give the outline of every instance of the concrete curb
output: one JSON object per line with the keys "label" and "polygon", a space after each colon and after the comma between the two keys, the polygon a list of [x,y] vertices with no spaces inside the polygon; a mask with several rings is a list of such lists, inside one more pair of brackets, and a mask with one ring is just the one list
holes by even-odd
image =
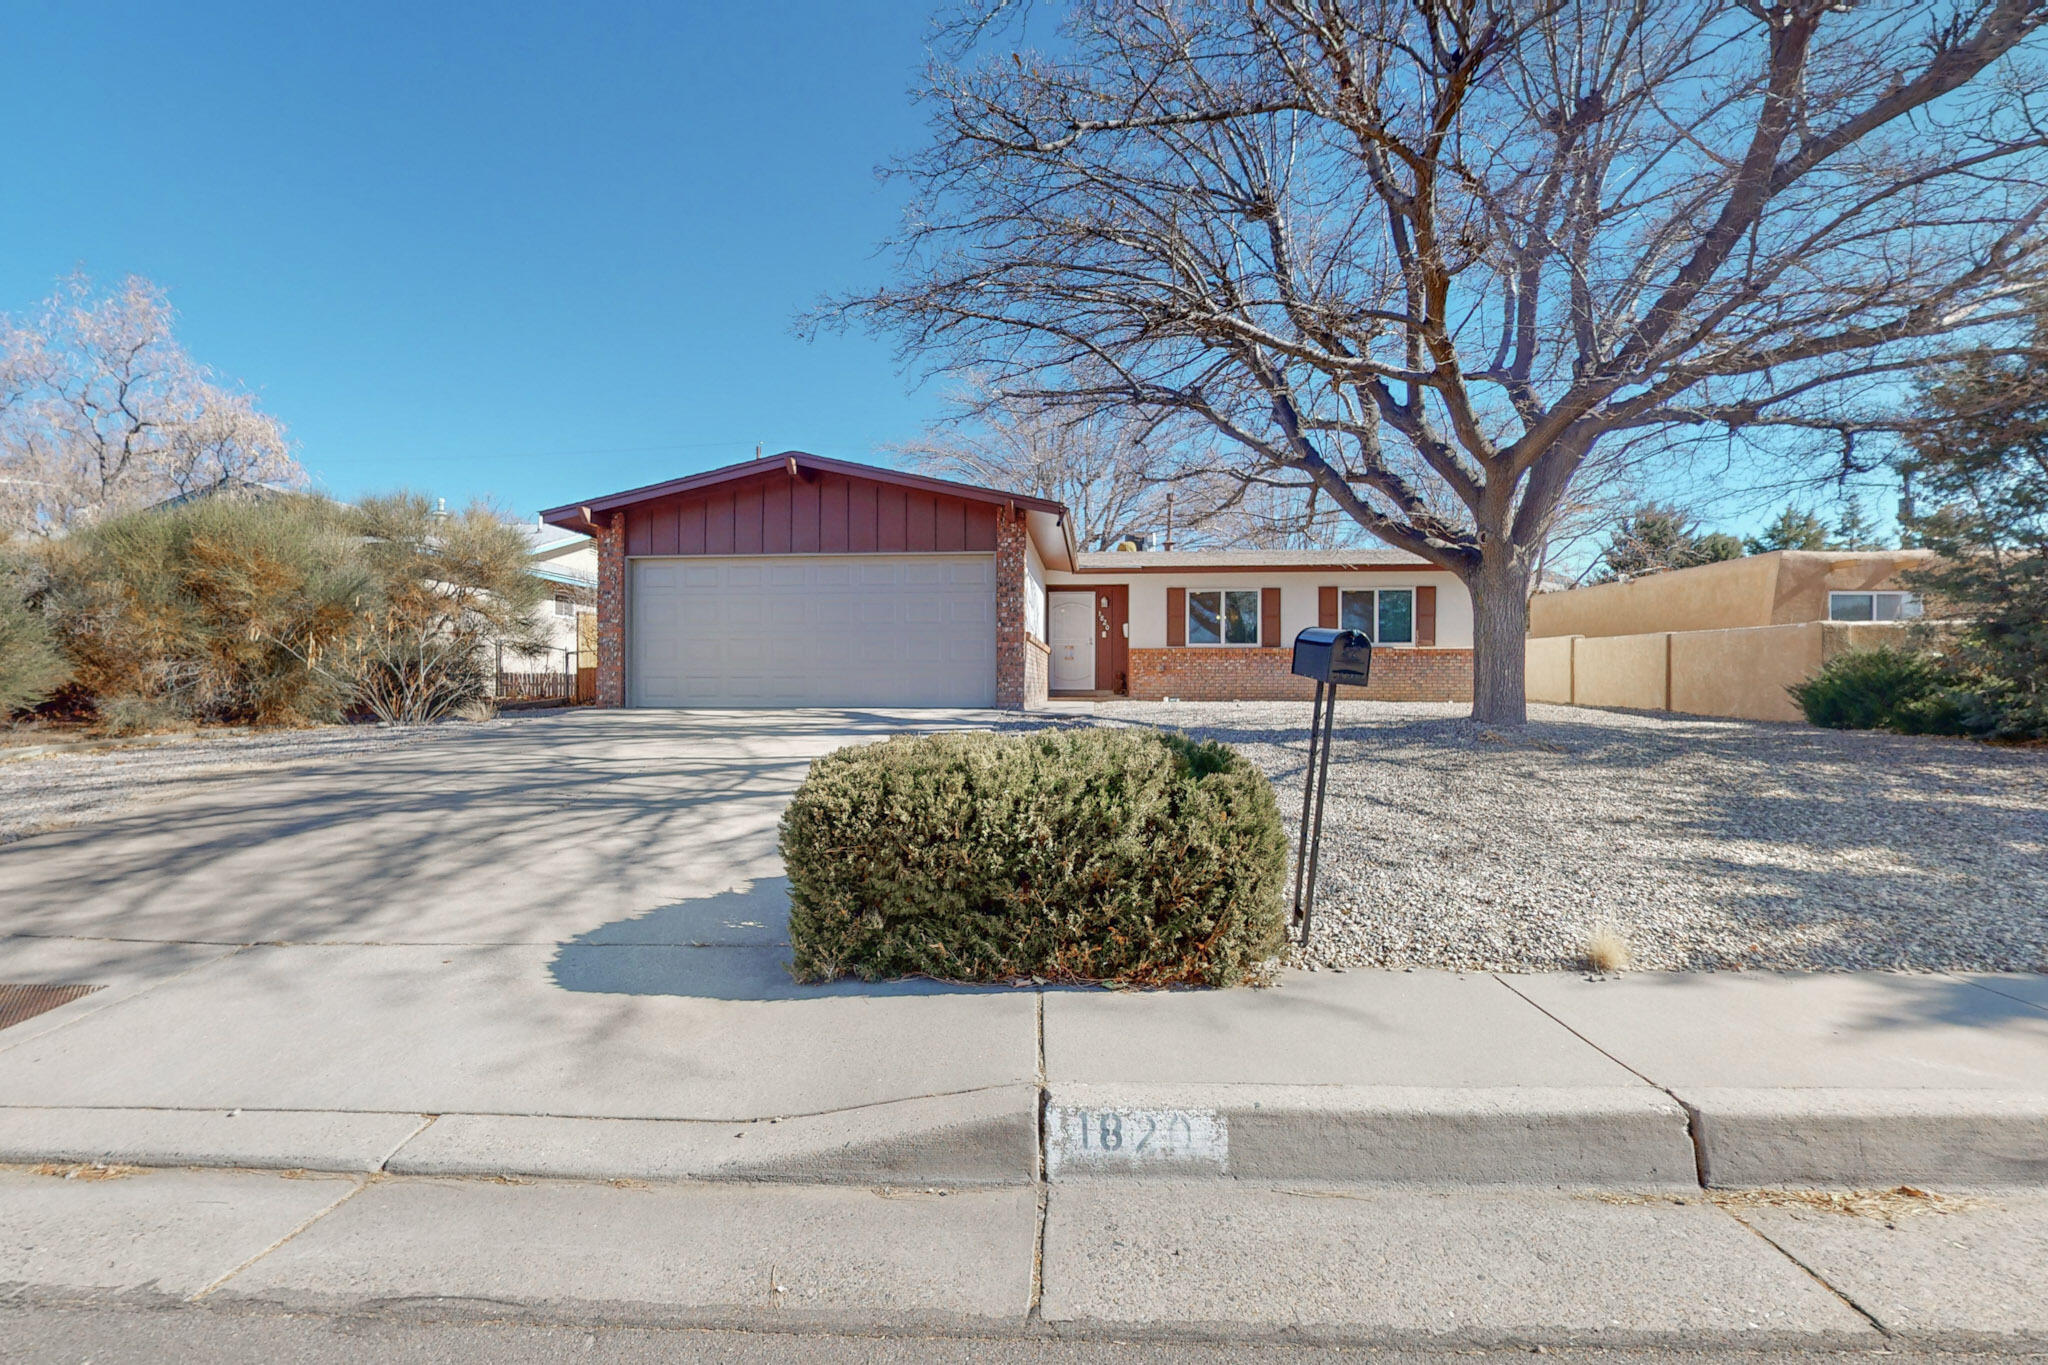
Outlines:
{"label": "concrete curb", "polygon": [[[1554,1185],[1619,1189],[1932,1186],[1940,1189],[2048,1186],[2048,1094],[1946,1090],[1696,1089],[1674,1099],[1654,1087],[1520,1088],[1067,1084],[1044,1092],[1042,1149],[1047,1177],[1055,1182],[1151,1179],[1300,1181],[1325,1184]],[[979,1092],[912,1099],[826,1114],[739,1121],[527,1115],[0,1107],[0,1164],[93,1163],[453,1176],[971,1186],[1026,1185],[1039,1178],[1041,1110],[1037,1088],[1018,1084]]]}
{"label": "concrete curb", "polygon": [[1613,1185],[1628,1188],[1697,1187],[1697,1168],[1685,1111],[1661,1091],[1645,1086],[1570,1088],[1441,1088],[1356,1086],[1175,1086],[1055,1085],[1049,1090],[1046,1123],[1048,1172],[1056,1180],[1144,1177],[1285,1180],[1350,1183]]}
{"label": "concrete curb", "polygon": [[145,1166],[191,1166],[360,1173],[379,1171],[388,1156],[428,1122],[419,1114],[243,1110],[183,1110],[128,1108],[0,1108],[0,1164],[93,1163]]}
{"label": "concrete curb", "polygon": [[1712,1187],[1876,1187],[1906,1184],[1963,1187],[2048,1185],[2048,1094],[1942,1089],[1761,1089],[1707,1088],[1684,1090],[1679,1096],[1693,1117],[1702,1184]]}
{"label": "concrete curb", "polygon": [[982,1092],[907,1100],[829,1114],[747,1122],[447,1114],[391,1156],[384,1168],[394,1174],[460,1176],[504,1174],[563,1179],[734,1180],[843,1184],[1022,1185],[1037,1179],[1037,1101],[1034,1087],[1015,1086]]}

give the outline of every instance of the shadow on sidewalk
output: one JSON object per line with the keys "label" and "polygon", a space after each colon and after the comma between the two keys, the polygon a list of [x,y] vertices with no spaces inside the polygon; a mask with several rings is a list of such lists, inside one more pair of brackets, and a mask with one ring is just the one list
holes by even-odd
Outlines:
{"label": "shadow on sidewalk", "polygon": [[589,993],[687,997],[739,1001],[800,1001],[849,996],[903,997],[954,994],[1001,994],[1017,988],[944,982],[923,978],[872,982],[844,979],[820,985],[797,984],[788,973],[792,957],[788,941],[789,884],[786,876],[761,879],[744,888],[679,902],[602,926],[561,944],[549,967],[550,978],[564,990]]}

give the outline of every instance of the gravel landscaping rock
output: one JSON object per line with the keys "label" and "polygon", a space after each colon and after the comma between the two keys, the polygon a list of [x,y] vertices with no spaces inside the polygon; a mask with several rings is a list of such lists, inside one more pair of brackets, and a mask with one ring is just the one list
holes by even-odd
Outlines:
{"label": "gravel landscaping rock", "polygon": [[[1464,719],[1462,707],[1346,702],[1338,707],[1313,938],[1297,964],[1530,971],[1585,968],[1587,940],[1604,928],[1626,942],[1638,969],[2048,970],[2048,750],[1794,726],[1533,705],[1524,732],[1496,731]],[[1165,726],[1237,745],[1275,780],[1291,830],[1298,819],[1309,710],[1307,703],[1102,703],[1096,718]]]}
{"label": "gravel landscaping rock", "polygon": [[503,717],[485,722],[447,722],[440,726],[406,727],[363,725],[196,736],[167,743],[137,742],[134,746],[84,749],[76,753],[45,753],[13,758],[0,747],[0,844],[106,817],[138,801],[167,794],[166,789],[197,778],[217,778],[293,762],[370,752],[422,741],[449,726],[488,728],[510,723]]}

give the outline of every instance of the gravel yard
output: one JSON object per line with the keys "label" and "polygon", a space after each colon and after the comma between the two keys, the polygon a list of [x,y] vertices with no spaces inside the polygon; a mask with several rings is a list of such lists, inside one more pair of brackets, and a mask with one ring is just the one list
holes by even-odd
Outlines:
{"label": "gravel yard", "polygon": [[[15,757],[0,747],[0,844],[102,817],[183,784],[254,771],[278,764],[374,751],[417,742],[436,732],[436,727],[392,727],[365,725],[198,736],[188,740]],[[507,723],[502,719],[480,723],[488,727]]]}
{"label": "gravel yard", "polygon": [[[1301,965],[1541,970],[1582,968],[1587,938],[1601,928],[1621,936],[1639,969],[1913,969],[2048,970],[2048,751],[1782,725],[1534,706],[1525,732],[1492,731],[1463,719],[1464,707],[1342,702],[1328,790],[1315,933]],[[1161,725],[1236,744],[1274,779],[1291,829],[1298,818],[1309,709],[1307,703],[1105,703],[1098,717]]]}

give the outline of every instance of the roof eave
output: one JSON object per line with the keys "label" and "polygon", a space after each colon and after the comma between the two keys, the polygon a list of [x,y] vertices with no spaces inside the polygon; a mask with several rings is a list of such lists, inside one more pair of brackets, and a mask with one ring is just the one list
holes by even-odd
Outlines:
{"label": "roof eave", "polygon": [[827,472],[917,489],[947,496],[1052,514],[1064,518],[1067,510],[1063,504],[1047,499],[833,459],[799,451],[788,451],[767,457],[548,510],[540,513],[543,522],[592,535],[601,533],[597,516],[626,506],[677,495],[784,469],[794,477],[803,472]]}

